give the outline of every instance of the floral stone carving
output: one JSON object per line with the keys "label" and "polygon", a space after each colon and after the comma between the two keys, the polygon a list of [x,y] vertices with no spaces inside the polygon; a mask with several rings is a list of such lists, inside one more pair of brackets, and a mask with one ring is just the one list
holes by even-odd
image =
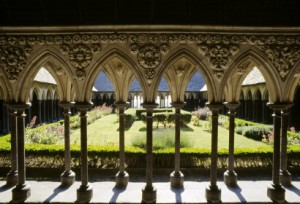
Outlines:
{"label": "floral stone carving", "polygon": [[288,46],[284,45],[280,45],[276,44],[278,45],[263,45],[258,47],[263,50],[267,55],[277,69],[282,79],[285,79],[289,72],[297,61],[300,59],[300,46],[298,45],[290,45]]}
{"label": "floral stone carving", "polygon": [[239,48],[239,46],[235,44],[201,44],[199,45],[200,51],[200,52],[206,56],[208,56],[210,62],[213,66],[213,71],[216,78],[220,80],[223,76],[227,65],[229,61],[229,57],[237,53]]}
{"label": "floral stone carving", "polygon": [[21,48],[22,47],[17,47],[11,46],[13,47],[9,47],[0,49],[0,62],[1,60],[0,66],[3,70],[4,69],[7,74],[10,81],[16,81],[18,78],[20,72],[25,68],[26,64],[27,57],[29,56],[31,49],[32,48],[28,46]]}
{"label": "floral stone carving", "polygon": [[100,52],[101,48],[102,47],[98,44],[92,44],[90,48],[87,44],[76,44],[72,46],[67,44],[62,44],[61,46],[61,50],[63,54],[68,55],[69,59],[70,62],[73,67],[77,68],[76,73],[76,75],[79,80],[83,80],[85,78],[86,74],[84,68],[88,67],[90,64],[92,60],[93,54]]}

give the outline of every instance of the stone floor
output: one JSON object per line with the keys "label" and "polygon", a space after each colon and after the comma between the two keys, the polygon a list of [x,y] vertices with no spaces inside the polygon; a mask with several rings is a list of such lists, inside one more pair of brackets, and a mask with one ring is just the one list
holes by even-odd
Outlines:
{"label": "stone floor", "polygon": [[[222,182],[217,182],[222,191],[222,203],[273,203],[267,196],[267,187],[271,182],[268,180],[240,180],[238,188],[229,188]],[[170,188],[170,183],[166,182],[155,182],[154,185],[157,189],[157,203],[206,203],[205,194],[205,188],[208,184],[208,181],[185,181],[183,189],[174,189]],[[32,180],[27,182],[31,185],[31,195],[25,203],[74,203],[76,200],[76,190],[79,186],[81,182],[76,182],[68,188],[61,188],[59,181],[34,181]],[[102,181],[100,182],[92,182],[94,196],[91,201],[91,203],[141,203],[141,189],[145,184],[142,182],[129,182],[129,183],[126,189],[118,189],[114,187],[114,181]],[[286,199],[287,203],[300,203],[300,181],[294,181],[292,187],[285,188],[286,190]],[[11,188],[5,187],[5,181],[0,181],[0,203],[9,203],[12,197]]]}

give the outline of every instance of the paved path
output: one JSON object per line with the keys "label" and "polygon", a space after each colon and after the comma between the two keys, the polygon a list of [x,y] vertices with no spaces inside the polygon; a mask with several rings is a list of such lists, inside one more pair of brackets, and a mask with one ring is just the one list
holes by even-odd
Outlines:
{"label": "paved path", "polygon": [[[238,181],[239,187],[237,188],[229,188],[222,182],[217,182],[222,191],[222,203],[272,203],[270,199],[267,196],[267,187],[270,183],[270,180],[261,180],[259,181],[249,180]],[[203,182],[195,181],[185,181],[184,185],[184,189],[170,189],[170,182],[157,182],[153,184],[157,189],[157,203],[206,203],[205,194],[205,188],[208,184],[207,180]],[[127,189],[116,189],[114,186],[115,183],[111,181],[102,181],[100,182],[92,182],[94,196],[91,201],[91,203],[141,203],[141,190],[145,183],[141,182],[129,182]],[[25,203],[74,203],[76,200],[76,190],[79,186],[80,182],[74,183],[70,188],[61,188],[59,181],[27,181],[31,186],[31,196]],[[286,201],[289,203],[300,203],[300,181],[293,182],[293,187],[286,188]],[[0,203],[6,203],[10,202],[12,197],[11,188],[5,187],[5,181],[0,181]]]}

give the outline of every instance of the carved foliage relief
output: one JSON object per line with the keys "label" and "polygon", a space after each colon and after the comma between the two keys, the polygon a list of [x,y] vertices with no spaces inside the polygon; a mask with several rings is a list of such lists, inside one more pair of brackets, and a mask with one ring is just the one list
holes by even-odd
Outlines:
{"label": "carved foliage relief", "polygon": [[149,44],[138,46],[140,45],[133,43],[135,44],[131,44],[130,48],[132,53],[137,55],[137,60],[140,65],[145,69],[145,75],[146,79],[151,80],[155,77],[155,68],[157,68],[161,62],[162,58],[162,53],[166,53],[169,49],[169,47],[167,44],[163,44],[159,46],[157,46],[153,44]]}
{"label": "carved foliage relief", "polygon": [[11,80],[16,80],[18,77],[18,73],[22,71],[26,65],[26,61],[30,50],[33,46],[50,45],[58,45],[66,56],[67,55],[71,65],[76,69],[78,79],[83,79],[85,75],[85,68],[89,66],[93,58],[93,55],[99,52],[101,48],[100,43],[106,44],[117,43],[127,43],[130,47],[132,53],[136,54],[138,63],[145,69],[145,74],[147,79],[153,79],[155,75],[155,70],[161,62],[164,53],[169,50],[169,44],[191,44],[198,45],[200,52],[208,58],[216,78],[221,79],[231,57],[235,55],[243,45],[252,45],[263,51],[266,55],[273,63],[282,79],[284,80],[292,68],[300,59],[299,55],[300,38],[300,34],[273,34],[230,34],[180,33],[95,33],[93,34],[52,34],[39,35],[35,34],[21,35],[4,35],[0,36],[0,46],[1,68],[5,70]]}
{"label": "carved foliage relief", "polygon": [[89,66],[92,60],[93,54],[97,54],[101,50],[101,46],[98,44],[93,44],[90,46],[80,43],[81,44],[70,45],[66,44],[62,44],[61,46],[61,50],[63,54],[67,55],[69,59],[71,65],[76,68],[76,73],[77,79],[82,80],[86,77],[86,74],[84,69]]}
{"label": "carved foliage relief", "polygon": [[10,46],[8,47],[0,47],[0,68],[4,70],[7,73],[9,80],[13,82],[17,80],[20,72],[26,67],[26,64],[27,58],[30,54],[31,48],[30,46]]}

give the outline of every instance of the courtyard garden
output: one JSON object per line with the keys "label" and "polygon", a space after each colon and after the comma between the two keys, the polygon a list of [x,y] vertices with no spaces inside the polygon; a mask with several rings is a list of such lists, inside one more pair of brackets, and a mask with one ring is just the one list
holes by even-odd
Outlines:
{"label": "courtyard garden", "polygon": [[[110,107],[104,105],[93,109],[88,114],[88,134],[89,164],[91,167],[110,168],[116,168],[118,165],[118,158],[119,130],[118,112]],[[211,121],[209,109],[203,108],[191,113],[186,111],[182,111],[181,122],[181,163],[183,167],[209,167],[210,163],[211,131]],[[237,167],[247,167],[268,166],[272,165],[272,147],[273,137],[272,126],[236,119],[235,122],[235,161]],[[63,154],[64,150],[64,127],[63,120],[54,123],[41,125],[37,127],[28,126],[25,131],[26,163],[31,166],[62,167],[64,162]],[[157,167],[172,167],[174,164],[174,139],[175,135],[174,120],[174,109],[155,109],[153,116],[153,137],[154,165]],[[130,109],[125,111],[125,132],[126,162],[129,167],[145,167],[145,162],[146,131],[145,116],[146,112],[142,109]],[[229,124],[227,116],[220,115],[219,120],[219,133],[218,141],[219,167],[225,167],[228,153],[228,128]],[[72,165],[75,167],[80,165],[80,117],[77,115],[70,118],[71,136],[71,143]],[[288,132],[288,143],[289,165],[300,166],[299,155],[300,157],[300,134],[291,128]],[[5,135],[0,137],[0,155],[1,159],[0,166],[10,166],[9,156],[10,152],[10,135]]]}

